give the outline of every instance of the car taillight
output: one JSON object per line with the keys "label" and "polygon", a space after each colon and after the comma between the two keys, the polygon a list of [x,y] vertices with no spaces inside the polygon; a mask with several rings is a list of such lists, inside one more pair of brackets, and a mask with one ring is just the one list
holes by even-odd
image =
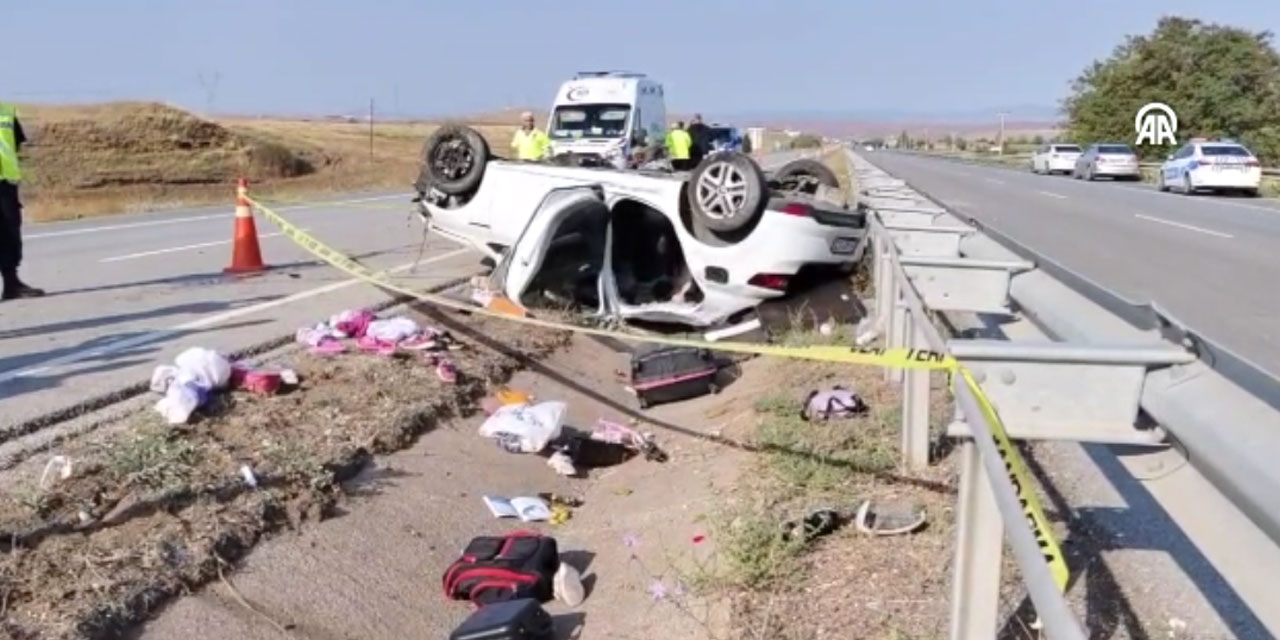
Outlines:
{"label": "car taillight", "polygon": [[780,212],[788,215],[804,217],[811,216],[813,209],[809,206],[804,204],[791,202],[784,205],[779,209]]}
{"label": "car taillight", "polygon": [[748,281],[749,285],[780,291],[784,291],[787,287],[789,283],[789,276],[780,274],[757,274]]}

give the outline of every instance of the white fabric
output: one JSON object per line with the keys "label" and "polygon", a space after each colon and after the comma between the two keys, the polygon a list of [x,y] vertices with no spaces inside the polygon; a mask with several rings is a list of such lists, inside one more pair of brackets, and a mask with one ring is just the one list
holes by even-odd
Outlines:
{"label": "white fabric", "polygon": [[385,343],[395,344],[421,333],[421,329],[412,319],[401,317],[395,317],[387,319],[371,321],[367,329],[366,335]]}
{"label": "white fabric", "polygon": [[154,407],[170,425],[185,424],[194,411],[206,401],[211,391],[227,387],[231,374],[231,364],[227,359],[214,350],[194,346],[182,352],[174,359],[175,366],[161,365],[154,370],[151,381],[151,389],[166,394]]}

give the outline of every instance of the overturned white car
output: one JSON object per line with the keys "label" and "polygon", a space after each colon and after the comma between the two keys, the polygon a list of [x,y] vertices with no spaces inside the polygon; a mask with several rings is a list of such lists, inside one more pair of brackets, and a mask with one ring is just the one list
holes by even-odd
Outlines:
{"label": "overturned white car", "polygon": [[716,153],[687,173],[572,166],[494,158],[481,135],[468,127],[449,125],[437,130],[424,145],[422,170],[417,184],[419,213],[433,231],[483,252],[494,261],[491,280],[508,298],[526,308],[543,305],[591,307],[600,316],[707,327],[786,292],[798,274],[809,269],[834,268],[851,271],[863,251],[865,216],[833,198],[837,179],[824,165],[812,160],[796,160],[768,177],[750,157],[736,152]]}

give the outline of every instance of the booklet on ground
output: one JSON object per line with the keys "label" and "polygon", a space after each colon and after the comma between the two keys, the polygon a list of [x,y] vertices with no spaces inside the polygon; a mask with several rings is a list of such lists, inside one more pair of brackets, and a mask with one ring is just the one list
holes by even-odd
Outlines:
{"label": "booklet on ground", "polygon": [[546,501],[536,497],[521,497],[507,498],[500,496],[484,495],[482,499],[496,518],[518,518],[525,522],[543,521],[548,520],[551,516],[550,508]]}

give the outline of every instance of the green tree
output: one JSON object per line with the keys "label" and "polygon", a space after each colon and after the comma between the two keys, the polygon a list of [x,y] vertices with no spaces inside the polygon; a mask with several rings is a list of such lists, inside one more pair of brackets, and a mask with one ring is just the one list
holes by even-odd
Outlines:
{"label": "green tree", "polygon": [[[1273,46],[1271,31],[1256,32],[1179,17],[1164,17],[1149,36],[1129,36],[1105,61],[1095,61],[1073,81],[1070,95],[1062,101],[1068,125],[1064,138],[1083,143],[1102,141],[1134,141],[1134,116],[1148,102],[1162,102],[1170,106],[1178,116],[1179,140],[1195,135],[1232,137],[1249,146],[1265,164],[1280,164],[1280,55]],[[1172,149],[1145,145],[1137,149],[1144,158],[1161,157]]]}
{"label": "green tree", "polygon": [[1038,147],[1044,144],[1045,140],[1043,136],[1037,133],[1032,139],[1032,144]]}
{"label": "green tree", "polygon": [[968,142],[965,138],[961,137],[957,137],[955,140],[955,149],[959,151],[965,151],[968,146]]}

